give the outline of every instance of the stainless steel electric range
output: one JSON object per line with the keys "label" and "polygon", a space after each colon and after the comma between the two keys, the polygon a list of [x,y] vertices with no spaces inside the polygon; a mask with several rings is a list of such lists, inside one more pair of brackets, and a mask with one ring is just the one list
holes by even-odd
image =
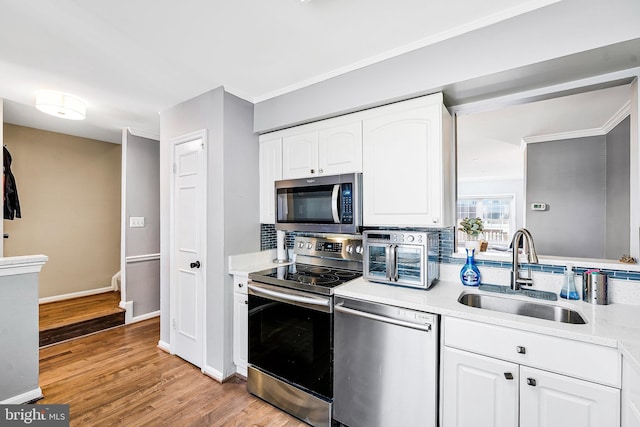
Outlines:
{"label": "stainless steel electric range", "polygon": [[362,276],[362,239],[353,236],[322,238],[297,236],[294,245],[296,263],[249,274],[248,296],[249,302],[249,331],[248,388],[249,392],[314,426],[331,426],[333,394],[333,289],[339,285]]}

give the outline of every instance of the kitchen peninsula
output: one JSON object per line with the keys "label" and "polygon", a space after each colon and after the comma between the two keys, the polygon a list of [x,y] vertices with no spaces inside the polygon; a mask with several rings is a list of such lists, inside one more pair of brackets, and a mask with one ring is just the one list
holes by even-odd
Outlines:
{"label": "kitchen peninsula", "polygon": [[39,274],[48,257],[44,255],[31,255],[0,258],[0,404],[16,404],[29,402],[42,397],[42,392],[39,386],[39,330],[38,323],[39,315],[38,306],[39,302],[38,293]]}

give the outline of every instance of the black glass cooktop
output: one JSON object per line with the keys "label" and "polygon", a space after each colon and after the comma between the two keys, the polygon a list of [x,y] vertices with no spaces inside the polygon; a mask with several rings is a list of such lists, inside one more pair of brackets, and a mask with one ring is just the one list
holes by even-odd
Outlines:
{"label": "black glass cooktop", "polygon": [[260,282],[294,288],[328,295],[332,294],[332,288],[362,276],[362,272],[307,264],[296,263],[286,266],[282,266],[250,274],[249,278],[257,282]]}

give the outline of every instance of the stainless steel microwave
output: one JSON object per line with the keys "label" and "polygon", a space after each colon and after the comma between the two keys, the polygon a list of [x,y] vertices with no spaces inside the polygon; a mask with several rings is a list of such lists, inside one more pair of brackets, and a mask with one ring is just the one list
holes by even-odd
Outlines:
{"label": "stainless steel microwave", "polygon": [[275,186],[276,219],[275,228],[281,230],[328,233],[343,233],[354,234],[359,233],[362,225],[362,174],[358,173],[276,181]]}

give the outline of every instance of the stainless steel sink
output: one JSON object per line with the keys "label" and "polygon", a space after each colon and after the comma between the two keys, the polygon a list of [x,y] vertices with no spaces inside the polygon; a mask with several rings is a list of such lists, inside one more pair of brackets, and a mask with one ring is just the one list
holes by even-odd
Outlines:
{"label": "stainless steel sink", "polygon": [[491,295],[470,293],[463,293],[458,299],[459,303],[472,307],[531,317],[565,323],[576,324],[586,324],[585,319],[576,311],[569,308],[557,305],[541,303]]}

